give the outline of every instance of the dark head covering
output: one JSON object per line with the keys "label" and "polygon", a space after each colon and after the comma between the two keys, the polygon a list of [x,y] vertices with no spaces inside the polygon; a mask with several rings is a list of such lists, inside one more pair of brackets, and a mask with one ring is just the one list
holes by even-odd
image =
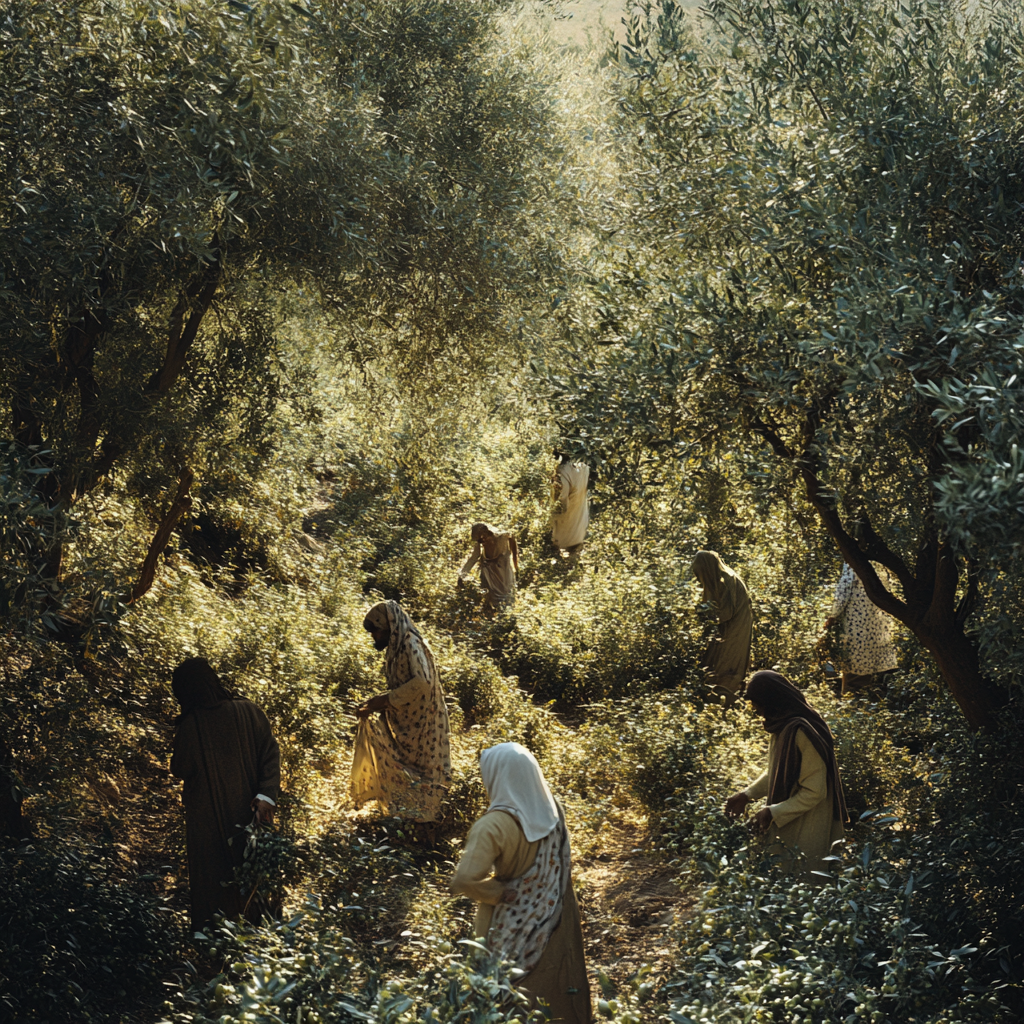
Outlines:
{"label": "dark head covering", "polygon": [[223,686],[217,674],[205,658],[190,658],[181,663],[172,673],[172,690],[182,709],[181,718],[198,708],[212,707],[222,701],[232,699],[230,694]]}
{"label": "dark head covering", "polygon": [[766,713],[765,729],[775,735],[778,749],[774,773],[770,776],[768,802],[772,804],[787,800],[800,777],[801,755],[796,741],[798,733],[802,730],[823,760],[832,790],[833,818],[843,823],[849,819],[834,749],[834,738],[825,720],[806,700],[803,693],[778,672],[763,670],[754,673],[747,684],[744,696]]}

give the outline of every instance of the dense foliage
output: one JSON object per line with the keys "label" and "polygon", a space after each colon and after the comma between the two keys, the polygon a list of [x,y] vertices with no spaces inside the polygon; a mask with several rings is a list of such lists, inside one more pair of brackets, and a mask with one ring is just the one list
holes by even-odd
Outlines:
{"label": "dense foliage", "polygon": [[[1008,1024],[1024,1013],[1024,822],[1020,801],[1021,720],[1020,209],[1023,37],[1016,11],[935,4],[721,0],[699,21],[670,2],[637,10],[619,48],[575,51],[533,31],[541,13],[509,2],[212,3],[85,0],[58,7],[11,0],[0,11],[0,386],[9,414],[0,449],[0,796],[22,809],[31,834],[0,837],[0,1017],[25,1022],[345,1024],[528,1020],[509,969],[471,939],[472,906],[446,888],[467,830],[486,805],[478,751],[514,739],[533,749],[567,812],[598,1015],[609,1021]],[[723,799],[762,771],[768,737],[745,707],[721,708],[698,666],[717,624],[688,568],[695,550],[712,547],[743,576],[756,604],[753,663],[787,672],[830,721],[854,822],[831,879],[820,887],[778,876],[752,832],[722,815]],[[187,937],[187,873],[178,786],[166,769],[174,725],[170,670],[191,655],[209,657],[232,689],[265,709],[282,747],[283,789],[276,829],[252,831],[237,881],[273,916],[257,927],[222,921]],[[354,705],[382,689],[381,663],[361,625],[368,603],[400,599],[432,645],[450,706],[454,779],[438,834],[427,844],[399,820],[347,806]],[[839,700],[823,683],[822,624],[844,558],[898,621],[899,670],[886,691]],[[514,611],[489,618],[474,587],[455,589],[473,521],[515,530],[521,549]],[[554,447],[588,458],[595,470],[590,535],[578,561],[553,550],[549,537]],[[655,922],[644,899],[641,862],[669,889]],[[645,965],[617,942],[632,917]]]}
{"label": "dense foliage", "polygon": [[[580,446],[600,451],[621,480],[637,476],[636,448],[650,456],[647,472],[705,451],[743,453],[766,494],[792,493],[797,485],[876,603],[904,623],[930,652],[971,724],[988,723],[1002,696],[991,679],[1013,680],[1020,669],[1006,665],[1003,630],[1018,634],[1021,623],[1005,614],[1022,603],[1015,588],[1021,484],[1019,456],[1022,367],[1019,337],[1024,310],[1020,259],[1022,24],[1009,5],[987,18],[958,4],[914,2],[896,7],[867,0],[823,5],[803,0],[722,0],[709,8],[720,43],[700,46],[671,2],[656,17],[635,18],[625,52],[631,76],[620,97],[621,127],[635,159],[618,213],[631,244],[609,251],[609,269],[578,329],[575,371],[551,380],[566,408],[561,420]],[[993,664],[981,664],[968,622],[982,594],[999,614],[982,626]],[[871,560],[891,571],[899,587],[885,586]]]}

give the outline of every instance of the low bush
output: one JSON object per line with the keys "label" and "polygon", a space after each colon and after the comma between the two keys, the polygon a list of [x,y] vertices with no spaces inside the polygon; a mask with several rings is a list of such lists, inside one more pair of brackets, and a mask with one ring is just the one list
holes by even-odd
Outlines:
{"label": "low bush", "polygon": [[126,1003],[141,1005],[159,988],[161,977],[181,948],[182,937],[173,915],[155,898],[116,875],[116,850],[98,845],[54,843],[48,847],[30,844],[0,852],[0,1018],[19,1022],[100,1021]]}
{"label": "low bush", "polygon": [[515,990],[506,968],[475,941],[452,942],[435,939],[421,944],[430,964],[410,977],[386,977],[359,959],[357,947],[315,897],[309,897],[301,913],[265,928],[253,928],[222,921],[207,942],[206,953],[224,960],[224,970],[209,981],[183,985],[174,1000],[166,1001],[163,1024],[231,1024],[244,1021],[259,1024],[341,1024],[370,1021],[386,1024],[411,1024],[416,1021],[491,1023],[540,1019],[527,1010],[525,997]]}

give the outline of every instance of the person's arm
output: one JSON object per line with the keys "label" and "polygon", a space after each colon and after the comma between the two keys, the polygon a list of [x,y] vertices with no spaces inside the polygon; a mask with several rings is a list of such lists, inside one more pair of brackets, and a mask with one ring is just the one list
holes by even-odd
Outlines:
{"label": "person's arm", "polygon": [[273,817],[274,809],[280,794],[280,749],[264,711],[255,705],[251,705],[256,720],[257,768],[258,779],[257,791],[251,803],[260,823],[269,824]]}
{"label": "person's arm", "polygon": [[478,562],[481,556],[481,546],[479,542],[476,542],[469,557],[459,571],[458,578],[461,582],[466,576]]}
{"label": "person's arm", "polygon": [[767,769],[764,773],[751,783],[742,791],[753,801],[767,796],[768,792],[769,776]]}
{"label": "person's arm", "polygon": [[174,736],[170,769],[171,775],[184,780],[192,777],[198,772],[198,765],[196,757],[195,726],[190,715],[178,723]]}
{"label": "person's arm", "polygon": [[773,822],[780,828],[815,807],[827,798],[827,770],[824,762],[805,733],[801,729],[797,735],[797,746],[801,754],[801,769],[796,789],[788,799],[769,806]]}
{"label": "person's arm", "polygon": [[[728,586],[723,585],[720,590],[720,596],[716,608],[717,615],[720,623],[723,623],[733,618],[737,610],[734,600],[733,589]],[[736,587],[737,595],[742,602],[742,595],[745,591],[741,580]]]}
{"label": "person's arm", "polygon": [[738,817],[745,809],[747,805],[767,795],[769,774],[766,770],[761,776],[742,790],[727,799],[724,812],[730,817]]}
{"label": "person's arm", "polygon": [[510,534],[509,537],[509,545],[515,570],[518,574],[518,546],[515,536]]}
{"label": "person's arm", "polygon": [[[463,854],[449,885],[451,893],[465,895],[476,902],[495,906],[502,902],[507,884],[493,877],[493,865],[507,840],[501,814],[486,814],[473,825],[467,837]],[[508,823],[511,828],[518,828],[510,818]]]}

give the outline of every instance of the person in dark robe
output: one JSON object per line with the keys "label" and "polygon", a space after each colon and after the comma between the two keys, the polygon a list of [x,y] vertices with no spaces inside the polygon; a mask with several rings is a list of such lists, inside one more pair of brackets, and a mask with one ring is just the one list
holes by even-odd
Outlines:
{"label": "person in dark robe", "polygon": [[[265,713],[252,702],[230,695],[206,659],[191,657],[173,671],[172,688],[182,710],[177,720],[170,771],[183,781],[192,929],[200,930],[217,912],[234,919],[246,911],[246,896],[234,882],[234,868],[242,865],[246,838],[244,828],[254,820],[268,825],[272,820],[280,787],[280,751]],[[254,902],[246,913],[251,921],[259,918]]]}
{"label": "person in dark robe", "polygon": [[22,814],[22,804],[27,792],[15,771],[13,753],[4,738],[0,735],[0,832],[16,839],[24,841],[32,838],[32,828]]}

